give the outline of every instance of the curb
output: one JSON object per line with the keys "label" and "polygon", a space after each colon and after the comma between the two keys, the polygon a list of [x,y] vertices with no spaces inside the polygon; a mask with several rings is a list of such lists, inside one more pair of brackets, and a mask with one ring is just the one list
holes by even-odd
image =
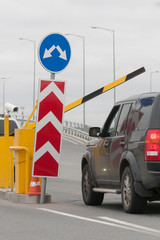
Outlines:
{"label": "curb", "polygon": [[[5,189],[0,189],[0,198],[6,200],[16,203],[29,204],[39,204],[40,202],[40,195],[34,195],[30,196],[26,194],[17,194],[7,189],[3,190]],[[45,197],[45,203],[51,203],[51,195],[46,194]]]}

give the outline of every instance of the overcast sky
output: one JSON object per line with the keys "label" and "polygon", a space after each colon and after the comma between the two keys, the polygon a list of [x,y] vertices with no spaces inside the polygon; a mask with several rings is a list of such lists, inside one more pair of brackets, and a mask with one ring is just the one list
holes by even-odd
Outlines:
{"label": "overcast sky", "polygon": [[[116,79],[117,79],[143,66],[147,69],[145,73],[116,88],[116,101],[135,94],[150,91],[150,78],[151,72],[160,71],[160,0],[136,0],[132,1],[124,0],[63,0],[0,0],[0,78],[10,78],[5,83],[5,101],[19,106],[20,108],[24,107],[24,114],[27,115],[32,111],[33,93],[33,46],[32,42],[19,40],[19,38],[26,38],[36,41],[37,48],[42,38],[47,34],[56,32],[64,34],[69,33],[85,36],[86,82],[86,94],[106,85],[113,81],[113,54],[112,49],[113,45],[113,35],[110,31],[92,29],[91,26],[95,26],[114,29],[115,33],[115,59]],[[82,39],[74,36],[67,36],[71,46],[72,52],[71,60],[67,68],[62,72],[56,75],[57,80],[65,80],[67,84],[66,93],[66,103],[65,105],[82,97],[83,91],[83,44]],[[86,103],[86,124],[93,126],[95,125],[102,126],[109,112],[113,105],[113,92],[112,90]],[[40,64],[36,55],[36,97],[38,92],[38,83],[39,79],[49,79],[50,75]],[[65,120],[68,120],[82,123],[82,106],[65,114]],[[154,73],[152,76],[152,91],[160,91],[160,73]],[[3,92],[3,80],[0,79],[0,108],[2,112]],[[23,111],[20,109],[19,114]]]}

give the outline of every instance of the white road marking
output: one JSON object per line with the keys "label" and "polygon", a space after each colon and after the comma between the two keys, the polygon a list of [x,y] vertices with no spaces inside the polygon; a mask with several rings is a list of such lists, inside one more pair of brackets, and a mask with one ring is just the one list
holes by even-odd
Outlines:
{"label": "white road marking", "polygon": [[160,231],[158,230],[143,226],[131,223],[130,223],[116,219],[107,217],[98,217],[101,219],[112,222],[117,223],[122,225],[131,227],[142,230],[151,232],[155,233],[160,234]]}
{"label": "white road marking", "polygon": [[[98,220],[90,218],[88,218],[76,215],[70,214],[63,212],[53,210],[45,208],[36,208],[39,210],[55,214],[59,215],[76,219],[91,222],[106,225],[113,227],[122,228],[120,229],[130,230],[136,232],[158,236],[160,235],[160,231],[155,229],[145,227],[137,225],[139,227],[132,226],[132,224],[128,225],[124,222],[122,221],[120,221],[126,224],[124,225],[120,225],[123,224],[119,222],[119,224],[114,223],[108,222]],[[112,219],[112,221],[113,222],[113,220],[116,220],[117,222],[118,223],[118,221],[117,219]],[[111,219],[109,220],[110,222],[111,220]],[[103,218],[102,216],[101,218]],[[135,225],[134,223],[133,225]]]}

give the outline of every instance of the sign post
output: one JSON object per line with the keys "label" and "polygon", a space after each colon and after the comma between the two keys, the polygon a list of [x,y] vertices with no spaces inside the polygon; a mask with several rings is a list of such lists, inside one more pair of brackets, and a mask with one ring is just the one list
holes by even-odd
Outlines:
{"label": "sign post", "polygon": [[[41,195],[40,202],[41,204],[45,203],[45,197],[46,189],[47,181],[47,177],[44,177],[43,176],[42,181]],[[55,78],[55,73],[51,73],[51,77],[50,78],[54,80]]]}
{"label": "sign post", "polygon": [[[42,177],[42,183],[41,196],[40,203],[45,203],[45,195],[46,191],[47,177],[58,177],[58,172],[60,159],[63,122],[64,104],[65,82],[55,80],[55,74],[61,72],[66,68],[69,63],[71,56],[71,50],[70,45],[67,39],[63,35],[56,33],[51,33],[43,38],[40,43],[38,53],[39,60],[43,68],[51,73],[50,80],[41,80],[39,87],[38,110],[36,128],[35,141],[33,161],[33,176],[37,176]],[[47,107],[48,109],[46,113]]]}

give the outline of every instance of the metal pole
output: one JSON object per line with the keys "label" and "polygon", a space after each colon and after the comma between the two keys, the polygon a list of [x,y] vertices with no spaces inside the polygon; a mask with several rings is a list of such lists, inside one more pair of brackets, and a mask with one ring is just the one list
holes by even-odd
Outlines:
{"label": "metal pole", "polygon": [[5,113],[5,84],[6,80],[11,79],[9,78],[13,78],[11,77],[7,78],[3,77],[1,78],[0,79],[4,80],[3,81],[3,113]]}
{"label": "metal pole", "polygon": [[[75,36],[81,38],[82,38],[83,42],[83,98],[85,95],[85,37],[81,35],[66,33],[68,34],[64,34],[67,35]],[[85,102],[83,105],[83,130],[85,127]]]}
{"label": "metal pole", "polygon": [[[83,35],[83,98],[85,95],[85,39]],[[84,131],[85,129],[85,102],[83,105],[83,121]]]}
{"label": "metal pole", "polygon": [[152,76],[153,72],[151,72],[150,75],[150,92],[152,92]]}
{"label": "metal pole", "polygon": [[[96,29],[100,29],[112,32],[113,36],[113,81],[117,80],[115,78],[115,37],[114,30],[102,27],[99,27],[91,26],[91,28]],[[114,105],[116,101],[116,90],[114,86]]]}
{"label": "metal pole", "polygon": [[55,80],[55,73],[51,73],[50,79]]}
{"label": "metal pole", "polygon": [[150,72],[150,92],[152,92],[152,77],[154,73],[159,73],[159,71],[153,71],[155,72]]}
{"label": "metal pole", "polygon": [[45,203],[45,196],[46,192],[47,178],[45,177],[43,178],[42,179],[42,184],[41,195],[40,202],[41,204]]}
{"label": "metal pole", "polygon": [[[36,43],[37,42],[33,41],[34,47],[34,70],[33,83],[33,110],[35,106],[35,80],[36,66]],[[34,119],[34,113],[33,115],[33,121]]]}
{"label": "metal pole", "polygon": [[3,113],[5,113],[5,105],[4,107],[5,103],[5,80],[4,78],[3,85]]}
{"label": "metal pole", "polygon": [[[33,58],[34,62],[34,66],[33,79],[33,110],[35,106],[35,82],[36,68],[36,41],[30,39],[24,38],[18,38],[21,40],[25,40],[33,43],[34,49],[34,60]],[[33,121],[34,119],[34,114],[33,116]]]}
{"label": "metal pole", "polygon": [[[114,29],[113,32],[113,80],[115,83],[115,38]],[[116,89],[114,86],[114,105],[116,101]]]}
{"label": "metal pole", "polygon": [[[48,178],[44,177],[42,179],[42,184],[41,195],[40,202],[41,204],[45,203],[45,197],[46,191],[47,179]],[[51,79],[53,79],[54,81],[55,77],[55,73],[51,73],[50,78]]]}

